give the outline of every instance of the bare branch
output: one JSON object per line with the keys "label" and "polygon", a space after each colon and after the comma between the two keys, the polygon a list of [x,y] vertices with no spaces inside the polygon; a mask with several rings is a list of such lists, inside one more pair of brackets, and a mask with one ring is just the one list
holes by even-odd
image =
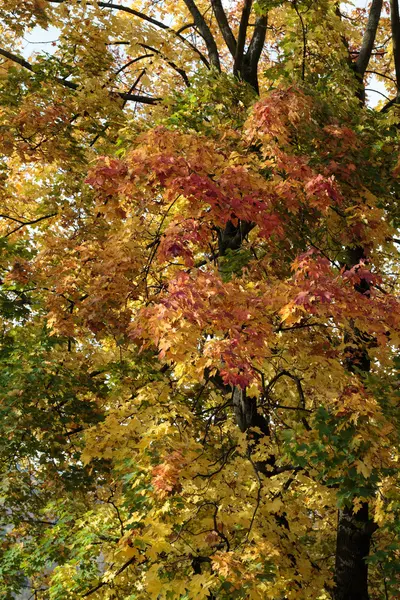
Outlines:
{"label": "bare branch", "polygon": [[146,54],[141,56],[140,56],[130,60],[124,65],[115,72],[115,75],[117,75],[130,66],[135,63],[147,58],[152,57],[155,55],[153,54]]}
{"label": "bare branch", "polygon": [[9,52],[6,50],[0,48],[0,55],[1,55],[15,63],[19,64],[21,66],[35,73],[36,72],[33,66],[27,61],[21,57],[13,54]]}
{"label": "bare branch", "polygon": [[[109,585],[109,582],[102,581],[97,585],[82,595],[82,598],[85,598],[93,594],[104,586]],[[132,557],[125,563],[120,568],[114,575],[113,578],[117,577],[120,574],[134,562],[135,562],[136,558],[137,557]]]}
{"label": "bare branch", "polygon": [[181,33],[187,29],[195,27],[195,23],[187,23],[182,26],[174,33],[179,34]]}
{"label": "bare branch", "polygon": [[[275,376],[271,380],[265,390],[265,394],[267,397],[277,381],[282,377],[287,377],[291,379],[295,382],[299,398],[300,405],[297,409],[305,412],[309,412],[305,406],[305,397],[300,378],[286,370],[282,370]],[[307,431],[311,429],[307,421],[302,417],[301,419],[304,426]],[[286,408],[291,409],[291,407],[279,406],[279,408]]]}
{"label": "bare branch", "polygon": [[378,76],[389,80],[393,82],[394,83],[396,83],[396,81],[394,78],[380,72],[372,70],[366,70],[365,73],[370,74],[374,74]]}
{"label": "bare branch", "polygon": [[307,53],[307,40],[306,29],[304,21],[301,13],[298,9],[296,0],[293,3],[294,9],[300,21],[302,30],[302,40],[303,44],[302,61],[302,79],[304,82],[305,78],[306,57]]}

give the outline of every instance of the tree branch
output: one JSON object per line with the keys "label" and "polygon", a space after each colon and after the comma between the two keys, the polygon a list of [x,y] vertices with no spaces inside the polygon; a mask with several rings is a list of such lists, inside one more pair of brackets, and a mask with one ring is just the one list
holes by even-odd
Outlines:
{"label": "tree branch", "polygon": [[[265,396],[268,396],[277,381],[282,377],[287,377],[291,379],[295,382],[299,398],[300,406],[296,409],[305,412],[312,412],[305,408],[305,397],[300,378],[286,370],[282,370],[275,376],[271,380],[265,390]],[[302,422],[306,430],[309,431],[311,429],[308,423],[304,417],[301,417]],[[275,407],[281,408],[285,408],[292,409],[292,407],[287,407],[279,405]]]}
{"label": "tree branch", "polygon": [[[153,105],[161,101],[161,98],[157,98],[140,95],[136,95],[124,92],[115,92],[119,97],[126,101],[133,101],[145,104]],[[0,55],[1,55],[18,64],[35,74],[37,74],[37,72],[33,65],[24,59],[5,50],[0,48]],[[70,89],[75,90],[79,89],[80,86],[76,83],[57,77],[53,79],[61,85]]]}
{"label": "tree branch", "polygon": [[124,65],[118,69],[115,73],[115,75],[117,75],[130,66],[135,63],[147,58],[152,57],[154,56],[153,52],[152,54],[147,54],[134,58],[129,61]]}
{"label": "tree branch", "polygon": [[236,52],[237,43],[226,16],[221,0],[211,0],[212,7],[219,26],[221,32],[223,36],[225,42],[233,58],[235,58]]}
{"label": "tree branch", "polygon": [[370,70],[366,69],[365,73],[370,74],[374,74],[380,77],[390,80],[391,82],[396,83],[396,80],[393,78],[385,74],[378,72],[379,71]]}
{"label": "tree branch", "polygon": [[[103,587],[107,585],[109,585],[110,581],[104,582],[104,581],[99,583],[99,584],[92,588],[87,592],[82,595],[82,598],[85,598],[91,595]],[[136,558],[137,557],[131,557],[122,567],[114,574],[113,579],[123,572],[126,568],[135,562]]]}
{"label": "tree branch", "polygon": [[391,29],[392,33],[393,55],[395,67],[395,72],[397,91],[397,96],[399,96],[400,86],[400,28],[399,7],[398,0],[390,0]]}
{"label": "tree branch", "polygon": [[258,65],[265,41],[268,21],[268,14],[258,17],[256,20],[254,32],[247,51],[244,58],[244,79],[254,88],[257,93],[259,92],[258,81]]}
{"label": "tree branch", "polygon": [[16,221],[20,223],[21,224],[1,238],[2,239],[4,239],[8,237],[19,230],[23,227],[30,225],[33,225],[57,215],[57,213],[51,213],[51,214],[43,216],[33,220],[24,222],[15,220],[11,217],[8,217],[4,215],[1,215],[1,217],[6,218],[8,218],[14,221]]}
{"label": "tree branch", "polygon": [[210,62],[218,71],[221,71],[220,61],[217,46],[214,38],[203,16],[200,12],[197,6],[193,0],[183,0],[186,6],[190,12],[193,18],[195,24],[206,44]]}
{"label": "tree branch", "polygon": [[367,24],[364,34],[361,47],[360,52],[354,66],[355,71],[361,80],[363,78],[366,70],[372,53],[383,4],[383,0],[373,0],[371,6]]}
{"label": "tree branch", "polygon": [[298,9],[296,0],[293,3],[294,9],[300,21],[301,26],[302,30],[302,40],[303,44],[302,61],[302,81],[306,80],[305,79],[306,56],[307,54],[307,40],[306,29],[304,21],[301,13]]}
{"label": "tree branch", "polygon": [[190,83],[187,75],[184,69],[177,66],[176,63],[170,60],[159,50],[153,47],[146,44],[139,44],[142,48],[149,50],[158,55],[173,69],[181,76],[186,86],[190,88]]}
{"label": "tree branch", "polygon": [[[132,8],[123,5],[115,4],[110,2],[98,1],[93,2],[87,1],[86,4],[91,5],[95,4],[102,8],[107,8],[117,10],[128,13],[148,22],[157,27],[173,34],[187,45],[198,54],[203,63],[209,68],[209,63],[202,53],[198,50],[194,44],[193,44],[178,32],[177,32],[167,25],[160,21]],[[49,3],[63,4],[66,0],[45,0]],[[77,0],[79,4],[83,0]]]}
{"label": "tree branch", "polygon": [[245,0],[242,12],[239,28],[236,51],[235,56],[234,69],[234,74],[237,76],[241,74],[244,56],[244,51],[247,31],[249,20],[252,4],[252,0]]}

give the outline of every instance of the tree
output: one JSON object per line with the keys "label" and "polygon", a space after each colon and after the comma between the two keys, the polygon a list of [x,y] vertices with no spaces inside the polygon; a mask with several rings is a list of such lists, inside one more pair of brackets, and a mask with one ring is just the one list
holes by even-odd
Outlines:
{"label": "tree", "polygon": [[[400,307],[398,298],[399,156],[400,25],[397,1],[374,0],[366,10],[327,0],[194,1],[121,3],[75,0],[7,0],[1,9],[1,200],[1,411],[2,495],[1,596],[7,600],[27,586],[33,598],[297,599],[370,600],[396,599],[400,583],[399,406],[399,358]],[[19,51],[25,35],[35,26],[56,28],[58,38],[51,52],[24,58]],[[365,103],[372,75],[386,86],[388,99],[373,110]]]}

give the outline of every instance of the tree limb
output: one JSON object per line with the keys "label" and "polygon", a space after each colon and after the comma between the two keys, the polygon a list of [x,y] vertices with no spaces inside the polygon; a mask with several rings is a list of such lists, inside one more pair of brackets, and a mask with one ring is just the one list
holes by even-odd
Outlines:
{"label": "tree limb", "polygon": [[236,52],[237,43],[234,35],[229,24],[224,8],[223,8],[221,0],[211,0],[212,7],[218,24],[221,32],[223,36],[225,42],[233,58],[235,58]]}
{"label": "tree limb", "polygon": [[206,44],[210,62],[218,71],[221,71],[220,61],[219,57],[218,50],[215,40],[203,16],[200,12],[194,0],[183,0],[186,6],[190,12],[193,18],[195,24]]}
{"label": "tree limb", "polygon": [[[202,53],[198,50],[194,44],[193,44],[178,32],[177,32],[167,25],[160,21],[141,12],[129,7],[109,2],[99,1],[93,2],[87,1],[86,5],[95,4],[102,8],[107,8],[117,10],[128,13],[148,22],[157,27],[173,34],[187,45],[198,54],[203,63],[209,68],[209,63]],[[63,4],[66,0],[45,0],[49,3]],[[83,0],[76,0],[80,3]]]}
{"label": "tree limb", "polygon": [[[119,97],[126,101],[133,101],[145,104],[153,105],[161,101],[161,98],[156,98],[147,96],[131,94],[124,92],[115,92]],[[1,55],[18,64],[35,74],[37,74],[37,70],[26,60],[5,50],[0,48],[0,55]],[[76,83],[57,77],[53,79],[61,85],[70,89],[75,90],[79,89],[80,86]]]}
{"label": "tree limb", "polygon": [[169,59],[159,50],[153,47],[146,44],[139,44],[142,48],[149,50],[158,55],[173,69],[181,76],[186,86],[190,88],[190,83],[187,75],[184,69],[177,66],[176,63]]}
{"label": "tree limb", "polygon": [[399,7],[398,0],[390,0],[390,8],[392,37],[393,51],[393,55],[395,67],[395,72],[397,91],[397,96],[399,95],[400,87],[400,28]]}
{"label": "tree limb", "polygon": [[268,21],[268,14],[261,16],[256,19],[255,27],[252,38],[244,58],[244,71],[243,75],[245,80],[254,88],[257,93],[259,92],[258,81],[258,65],[262,50],[264,46]]}
{"label": "tree limb", "polygon": [[241,74],[243,61],[244,57],[244,51],[247,31],[249,20],[252,4],[252,0],[245,0],[242,12],[239,28],[236,51],[235,55],[234,70],[234,74],[237,76]]}
{"label": "tree limb", "polygon": [[[107,585],[109,585],[109,581],[105,582],[104,580],[97,585],[82,595],[82,598],[85,598],[91,595],[103,587]],[[132,557],[117,570],[118,571],[114,574],[113,579],[123,572],[126,568],[135,562],[136,558],[137,557]]]}
{"label": "tree limb", "polygon": [[4,215],[1,215],[1,217],[6,218],[8,218],[14,221],[16,221],[20,223],[20,225],[15,228],[0,239],[4,239],[8,237],[22,228],[29,225],[33,225],[57,215],[57,213],[50,213],[52,214],[42,216],[36,219],[29,221],[23,222]]}
{"label": "tree limb", "polygon": [[400,21],[398,0],[390,0],[390,7],[391,27],[392,35],[393,55],[395,67],[395,81],[397,89],[396,97],[391,100],[386,104],[384,106],[381,111],[383,113],[387,112],[391,107],[399,102],[400,94]]}
{"label": "tree limb", "polygon": [[372,53],[383,4],[383,0],[373,0],[371,6],[367,24],[364,34],[361,47],[360,52],[354,66],[355,71],[360,78],[363,78],[369,62]]}
{"label": "tree limb", "polygon": [[152,57],[155,55],[152,53],[150,54],[146,54],[135,58],[130,60],[124,65],[118,69],[115,73],[115,75],[117,75],[130,66],[135,63],[147,58]]}

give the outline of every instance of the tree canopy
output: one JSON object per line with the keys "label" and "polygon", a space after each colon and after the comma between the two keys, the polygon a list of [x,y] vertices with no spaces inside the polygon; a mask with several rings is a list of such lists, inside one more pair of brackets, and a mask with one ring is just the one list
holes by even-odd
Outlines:
{"label": "tree canopy", "polygon": [[[400,193],[400,24],[398,0],[374,0],[365,8],[329,0],[113,0],[3,0],[0,10],[0,381],[0,598],[154,600],[395,600],[400,590],[400,299],[399,295]],[[39,28],[57,32],[48,52],[23,53],[27,37]],[[376,84],[383,99],[372,109],[367,96]]]}

